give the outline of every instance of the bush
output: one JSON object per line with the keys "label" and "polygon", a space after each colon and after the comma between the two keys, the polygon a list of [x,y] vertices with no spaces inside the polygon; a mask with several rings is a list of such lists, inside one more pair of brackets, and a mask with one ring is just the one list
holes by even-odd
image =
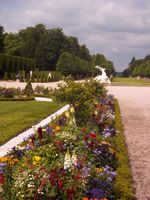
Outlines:
{"label": "bush", "polygon": [[2,97],[7,98],[13,98],[14,96],[14,90],[10,88],[8,89],[3,90],[2,95]]}
{"label": "bush", "polygon": [[6,71],[4,75],[4,80],[8,80],[8,73]]}
{"label": "bush", "polygon": [[75,82],[69,78],[64,85],[59,85],[59,89],[56,89],[54,93],[54,96],[57,101],[64,102],[68,103],[74,107],[75,113],[75,118],[78,125],[86,124],[93,109],[93,103],[98,96],[101,95],[105,94],[106,91],[105,90],[102,84],[101,84],[94,80],[87,81],[82,83],[76,82]]}
{"label": "bush", "polygon": [[12,73],[11,75],[11,79],[15,81],[16,80],[15,73]]}
{"label": "bush", "polygon": [[34,100],[34,97],[23,97],[19,98],[0,98],[0,101],[29,101]]}
{"label": "bush", "polygon": [[25,72],[21,71],[19,73],[19,78],[20,82],[23,82],[24,80],[24,73]]}
{"label": "bush", "polygon": [[25,87],[24,91],[25,93],[28,97],[33,95],[33,90],[32,85],[30,81],[28,81],[26,86]]}

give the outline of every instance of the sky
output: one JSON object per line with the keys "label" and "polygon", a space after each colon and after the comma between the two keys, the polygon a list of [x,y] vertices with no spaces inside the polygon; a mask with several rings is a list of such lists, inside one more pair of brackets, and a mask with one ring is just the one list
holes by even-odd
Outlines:
{"label": "sky", "polygon": [[4,28],[6,32],[17,32],[21,29],[41,23],[45,24],[47,28],[52,28],[59,27],[63,29],[65,35],[77,36],[80,44],[85,44],[92,54],[100,53],[105,55],[105,57],[113,62],[117,71],[122,71],[127,67],[133,56],[134,56],[138,59],[150,54],[150,0],[0,0],[0,23]]}

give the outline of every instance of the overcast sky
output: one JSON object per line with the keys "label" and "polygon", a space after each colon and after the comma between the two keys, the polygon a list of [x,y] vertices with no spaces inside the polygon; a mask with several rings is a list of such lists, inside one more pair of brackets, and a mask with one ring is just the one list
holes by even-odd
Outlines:
{"label": "overcast sky", "polygon": [[86,44],[92,54],[97,53],[102,53],[109,59],[113,61],[117,71],[121,71],[127,67],[133,56],[140,58],[144,57],[148,54],[150,54],[150,0],[0,0],[0,24],[4,26],[5,32],[18,32],[18,30],[41,23],[45,24],[49,28],[58,27],[63,28],[65,34],[78,37],[80,44]]}

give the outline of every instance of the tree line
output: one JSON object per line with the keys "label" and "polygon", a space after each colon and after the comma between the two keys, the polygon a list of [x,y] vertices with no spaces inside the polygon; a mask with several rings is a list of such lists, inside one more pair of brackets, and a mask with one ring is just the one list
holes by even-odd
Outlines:
{"label": "tree line", "polygon": [[99,65],[106,68],[109,75],[115,73],[115,69],[113,63],[105,58],[106,57],[102,54],[91,55],[89,50],[85,44],[80,45],[77,37],[65,35],[62,29],[58,27],[49,29],[43,24],[37,24],[37,25],[20,30],[16,33],[5,33],[4,27],[0,25],[0,53],[8,55],[23,57],[31,58],[36,60],[36,67],[40,72],[40,70],[45,71],[53,71],[58,70],[64,74],[71,74],[74,76],[85,76],[90,75],[96,73],[96,70],[94,69],[94,65]]}
{"label": "tree line", "polygon": [[130,76],[136,77],[137,76],[150,78],[150,55],[146,55],[148,56],[144,56],[146,57],[142,59],[136,59],[134,56],[132,59],[130,63],[129,62],[129,67],[123,71],[123,75],[127,77]]}

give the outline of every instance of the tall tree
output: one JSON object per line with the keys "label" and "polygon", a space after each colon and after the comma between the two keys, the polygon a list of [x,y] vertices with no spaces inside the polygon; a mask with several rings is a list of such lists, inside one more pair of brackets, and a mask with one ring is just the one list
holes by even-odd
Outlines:
{"label": "tall tree", "polygon": [[4,49],[4,27],[0,25],[0,53],[2,53]]}
{"label": "tall tree", "polygon": [[55,68],[63,74],[66,75],[72,74],[73,75],[75,74],[75,70],[74,66],[73,57],[70,53],[66,52],[63,52],[60,57],[57,63],[57,68]]}
{"label": "tall tree", "polygon": [[87,45],[81,45],[79,48],[79,54],[80,58],[84,59],[90,62],[91,60],[91,58],[89,50],[86,46]]}
{"label": "tall tree", "polygon": [[72,36],[65,36],[64,51],[66,51],[72,54],[72,55],[79,56],[79,43],[77,38]]}
{"label": "tall tree", "polygon": [[62,29],[58,28],[56,28],[48,30],[48,34],[47,49],[47,57],[49,61],[50,68],[51,70],[55,70],[57,61],[58,61],[59,57],[64,50],[65,37],[63,33]]}
{"label": "tall tree", "polygon": [[19,56],[23,56],[23,42],[21,38],[18,33],[8,33],[5,35],[4,42],[4,53],[11,55]]}

